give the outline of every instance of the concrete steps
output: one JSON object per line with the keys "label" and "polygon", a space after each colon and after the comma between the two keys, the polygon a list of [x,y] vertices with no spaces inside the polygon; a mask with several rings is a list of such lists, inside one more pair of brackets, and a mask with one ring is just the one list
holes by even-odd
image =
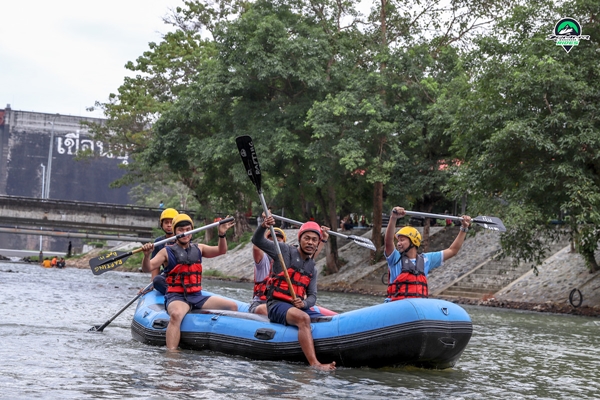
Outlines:
{"label": "concrete steps", "polygon": [[[487,297],[492,297],[498,292],[531,270],[533,263],[515,263],[511,257],[501,258],[501,253],[483,263],[477,268],[462,276],[437,294],[442,297],[459,297],[475,299],[483,299]],[[552,255],[569,244],[567,238],[563,238],[549,246],[548,256]]]}

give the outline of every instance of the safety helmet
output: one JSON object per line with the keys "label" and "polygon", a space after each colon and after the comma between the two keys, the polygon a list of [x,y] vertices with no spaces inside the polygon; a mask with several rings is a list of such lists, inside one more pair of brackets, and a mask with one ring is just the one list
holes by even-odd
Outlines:
{"label": "safety helmet", "polygon": [[396,236],[405,236],[409,238],[409,239],[415,247],[419,247],[421,243],[422,238],[421,235],[418,230],[413,227],[407,226],[404,227],[397,231]]}
{"label": "safety helmet", "polygon": [[[282,229],[275,227],[274,229],[276,236],[281,237],[285,243],[287,238],[285,233]],[[266,231],[268,232],[267,237],[270,238],[271,238],[271,236],[270,231]]]}
{"label": "safety helmet", "polygon": [[183,214],[179,214],[174,217],[172,223],[174,233],[178,226],[184,226],[191,225],[193,230],[194,226],[192,219],[186,214],[181,213]]}
{"label": "safety helmet", "polygon": [[308,221],[301,225],[301,226],[298,233],[298,240],[300,240],[301,236],[305,233],[309,231],[311,231],[317,233],[319,237],[319,239],[322,239],[322,234],[320,226],[317,223],[313,221]]}
{"label": "safety helmet", "polygon": [[172,219],[179,214],[178,211],[172,208],[168,208],[161,212],[159,221],[159,225],[162,229],[162,223],[164,219]]}

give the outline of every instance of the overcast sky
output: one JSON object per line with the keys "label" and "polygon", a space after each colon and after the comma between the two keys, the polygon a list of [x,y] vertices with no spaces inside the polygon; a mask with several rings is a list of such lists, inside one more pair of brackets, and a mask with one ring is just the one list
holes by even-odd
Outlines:
{"label": "overcast sky", "polygon": [[30,111],[94,117],[103,117],[99,112],[89,113],[86,108],[94,105],[95,101],[106,102],[110,93],[115,93],[126,75],[131,73],[123,67],[127,61],[133,61],[148,49],[148,42],[159,42],[162,34],[170,28],[162,22],[162,18],[172,9],[183,4],[181,0],[107,0],[99,1],[63,0],[17,0],[2,2],[0,26],[0,110],[10,104],[13,110]]}

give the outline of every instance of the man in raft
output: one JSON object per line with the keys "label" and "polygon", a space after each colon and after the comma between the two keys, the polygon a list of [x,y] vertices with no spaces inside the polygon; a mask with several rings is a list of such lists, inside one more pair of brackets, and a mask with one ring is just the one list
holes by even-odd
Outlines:
{"label": "man in raft", "polygon": [[292,300],[274,242],[265,239],[265,230],[269,227],[274,225],[275,221],[273,217],[269,215],[262,223],[253,235],[252,242],[274,260],[272,268],[272,277],[269,281],[267,292],[267,305],[268,317],[271,322],[287,325],[295,325],[298,329],[298,341],[309,364],[313,367],[323,370],[335,370],[335,362],[328,364],[321,364],[317,359],[312,336],[310,321],[311,316],[319,316],[323,314],[309,310],[316,303],[317,283],[317,273],[312,256],[325,241],[322,231],[330,228],[320,226],[315,222],[310,221],[303,224],[298,231],[299,247],[294,246],[284,243],[277,243],[281,251],[296,297]]}
{"label": "man in raft", "polygon": [[[429,271],[442,265],[447,260],[456,255],[462,246],[471,223],[471,217],[466,215],[462,216],[460,231],[450,247],[442,251],[418,254],[418,249],[421,243],[421,235],[415,227],[406,226],[394,233],[397,219],[406,216],[404,208],[398,206],[393,208],[385,235],[385,253],[389,270],[389,281],[386,302],[399,300],[407,298],[428,298],[427,276]],[[394,237],[398,240],[397,249],[394,245]]]}
{"label": "man in raft", "polygon": [[[268,315],[267,308],[267,284],[272,272],[273,259],[255,245],[253,247],[254,269],[254,283],[253,298],[249,308],[249,312],[264,315]],[[286,243],[287,237],[284,231],[278,227],[274,229],[278,243]],[[337,313],[315,304],[311,309],[313,312],[317,306],[317,311],[323,315],[336,315]],[[323,240],[326,243],[329,235],[326,230],[322,230]],[[319,246],[315,254],[311,258],[316,259],[324,246]],[[267,240],[272,241],[271,232],[267,229],[266,234]],[[264,219],[264,213],[262,218]]]}
{"label": "man in raft", "polygon": [[[219,225],[218,229],[219,241],[218,246],[191,243],[191,235],[186,235],[177,239],[175,244],[163,247],[153,259],[149,258],[155,243],[147,243],[141,247],[145,255],[142,261],[142,270],[147,273],[159,269],[161,265],[165,265],[164,273],[166,277],[167,290],[165,297],[166,309],[170,317],[166,333],[166,342],[167,348],[173,350],[178,348],[180,339],[180,325],[186,314],[192,309],[217,309],[237,311],[237,306],[235,302],[215,296],[206,296],[202,294],[202,257],[211,258],[227,253],[226,231],[234,225],[233,221]],[[193,222],[187,214],[179,214],[173,218],[173,232],[177,235],[193,230]]]}
{"label": "man in raft", "polygon": [[[163,210],[160,216],[159,223],[160,228],[163,230],[164,234],[154,240],[155,243],[174,236],[173,227],[173,220],[179,213],[178,211],[172,208],[168,208]],[[167,287],[165,275],[161,273],[161,268],[152,271],[151,276],[154,289],[163,295],[166,293]],[[171,245],[175,243],[174,241],[166,243],[164,243],[154,247],[150,258],[154,258],[159,251],[163,249],[167,245]]]}

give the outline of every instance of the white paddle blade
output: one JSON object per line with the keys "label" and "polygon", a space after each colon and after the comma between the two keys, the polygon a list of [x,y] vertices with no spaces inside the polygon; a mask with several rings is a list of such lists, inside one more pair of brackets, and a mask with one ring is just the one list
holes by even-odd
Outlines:
{"label": "white paddle blade", "polygon": [[352,235],[349,235],[348,238],[349,239],[353,240],[357,245],[367,248],[373,251],[376,251],[376,247],[374,245],[371,240],[365,238]]}

